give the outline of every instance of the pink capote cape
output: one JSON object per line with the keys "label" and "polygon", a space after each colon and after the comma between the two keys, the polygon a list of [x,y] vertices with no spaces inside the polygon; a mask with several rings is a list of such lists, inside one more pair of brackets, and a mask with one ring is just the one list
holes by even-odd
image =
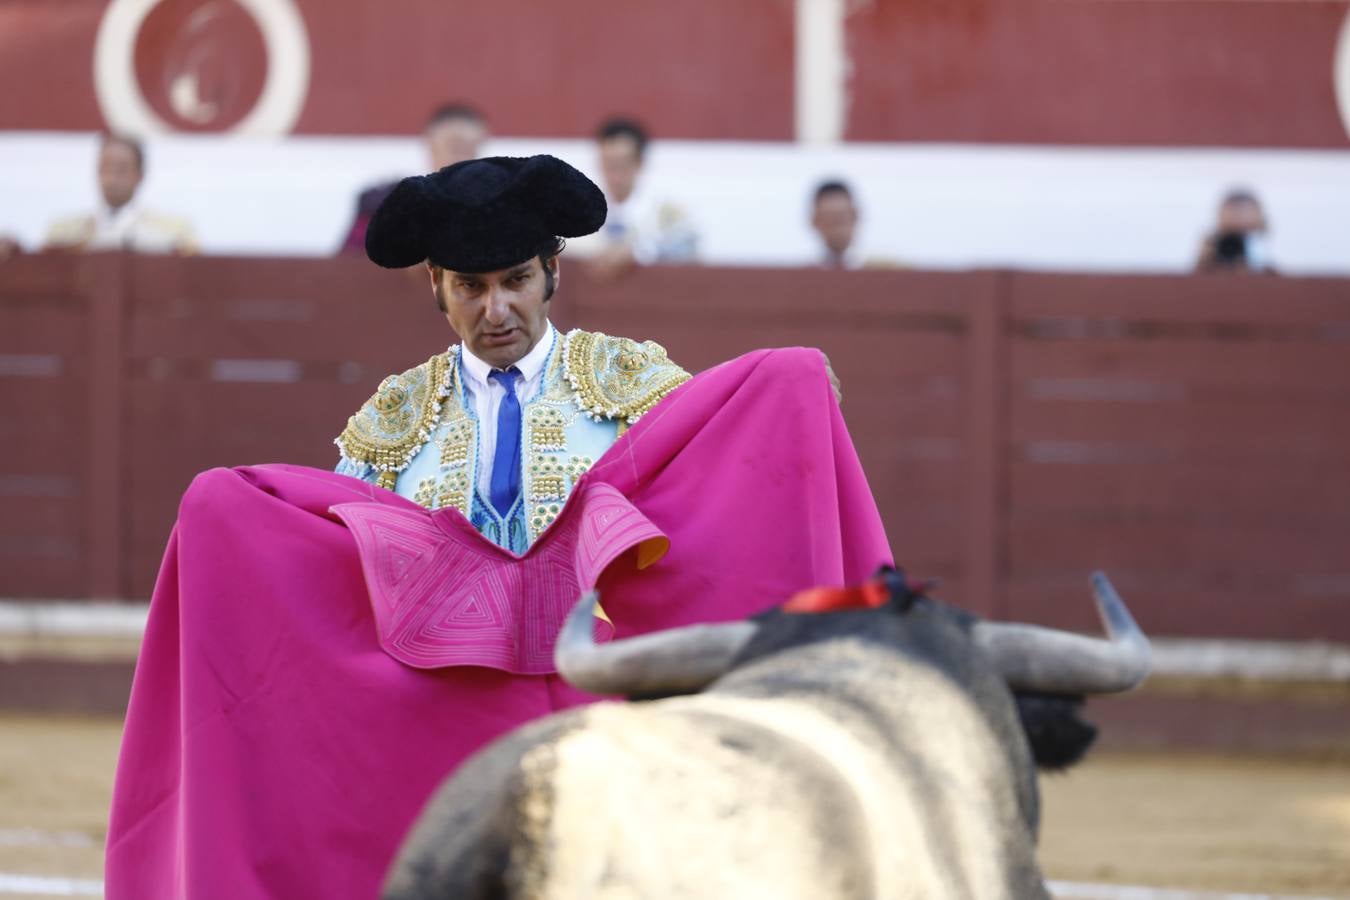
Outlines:
{"label": "pink capote cape", "polygon": [[[574,540],[602,516],[585,512],[587,492],[598,488],[599,510],[620,508],[637,532],[609,544],[590,564],[554,567],[570,588],[595,578],[617,638],[694,622],[736,619],[764,610],[807,586],[858,583],[891,558],[878,513],[816,350],[759,351],[705,372],[669,396],[623,436],[585,476],[559,518],[521,558],[479,537],[456,511],[430,513],[383,489],[321,470],[278,465],[212,471],[198,477],[184,496],[157,582],[132,692],[114,791],[106,859],[106,896],[111,900],[158,898],[373,898],[399,842],[433,787],[484,743],[531,719],[594,699],[549,674],[519,674],[539,667],[540,647],[524,648],[533,604],[553,604],[521,570],[558,540]],[[520,593],[515,616],[495,615],[489,653],[474,663],[420,669],[390,655],[388,635],[411,617],[433,653],[473,647],[455,638],[456,599],[399,585],[400,572],[457,564],[431,557],[463,557]],[[392,564],[373,561],[381,542],[367,540],[361,552],[341,513],[364,509],[417,517],[454,536],[455,553],[442,553],[434,528],[421,527],[414,547]]]}

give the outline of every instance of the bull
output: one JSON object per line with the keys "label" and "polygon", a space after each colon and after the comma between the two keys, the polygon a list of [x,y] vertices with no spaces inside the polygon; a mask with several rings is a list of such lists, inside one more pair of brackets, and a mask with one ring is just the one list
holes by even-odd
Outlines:
{"label": "bull", "polygon": [[385,882],[385,900],[520,898],[813,898],[984,900],[1048,898],[1034,852],[1039,816],[1036,768],[1064,768],[1083,755],[1096,730],[1077,716],[1083,695],[1127,690],[1149,671],[1149,643],[1103,574],[1092,577],[1105,640],[1021,624],[988,622],[930,599],[900,574],[890,570],[873,584],[824,602],[809,593],[748,621],[691,626],[596,646],[592,634],[593,596],[582,598],[564,626],[554,653],[558,670],[570,683],[592,692],[658,700],[602,703],[557,714],[515,730],[472,758],[437,791],[407,837]]}

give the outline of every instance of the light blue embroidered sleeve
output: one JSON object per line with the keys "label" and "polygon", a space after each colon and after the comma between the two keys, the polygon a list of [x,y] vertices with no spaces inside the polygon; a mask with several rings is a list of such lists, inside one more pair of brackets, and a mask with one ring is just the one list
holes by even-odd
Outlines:
{"label": "light blue embroidered sleeve", "polygon": [[376,479],[376,472],[370,464],[355,462],[342,454],[334,471],[338,474],[348,475],[373,484]]}

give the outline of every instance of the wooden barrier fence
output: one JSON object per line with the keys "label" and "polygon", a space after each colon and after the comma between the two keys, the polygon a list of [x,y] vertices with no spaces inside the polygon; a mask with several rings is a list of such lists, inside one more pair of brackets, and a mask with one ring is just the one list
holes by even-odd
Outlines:
{"label": "wooden barrier fence", "polygon": [[[692,268],[648,269],[609,285],[595,285],[565,263],[553,320],[660,342],[687,368],[702,369],[758,346],[811,345],[825,349],[843,383],[845,414],[900,561],[915,572],[943,578],[941,596],[984,613],[1071,627],[1094,628],[1085,575],[1105,567],[1153,634],[1350,640],[1350,280],[1172,277]],[[93,255],[26,257],[0,265],[0,597],[148,598],[179,496],[196,471],[213,466],[275,461],[330,467],[336,459],[331,439],[384,375],[421,362],[452,339],[434,307],[423,274],[380,271],[361,260],[193,259]]]}

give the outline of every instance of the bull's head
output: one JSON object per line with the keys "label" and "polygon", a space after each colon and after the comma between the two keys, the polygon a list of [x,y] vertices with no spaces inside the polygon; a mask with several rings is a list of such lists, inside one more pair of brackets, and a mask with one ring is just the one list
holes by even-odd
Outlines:
{"label": "bull's head", "polygon": [[1093,576],[1098,606],[1109,637],[1103,640],[1023,625],[991,624],[923,597],[923,590],[891,570],[860,589],[810,591],[748,621],[686,627],[596,646],[593,637],[594,595],[584,597],[568,618],[555,649],[556,668],[572,684],[595,693],[648,697],[702,692],[699,696],[636,704],[605,704],[565,712],[507,736],[471,761],[437,794],[401,854],[386,894],[388,898],[559,896],[742,896],[753,884],[763,896],[1047,897],[1031,850],[1040,815],[1035,767],[1063,768],[1082,756],[1096,731],[1074,716],[1081,694],[1126,690],[1142,680],[1150,665],[1147,641],[1104,576]]}
{"label": "bull's head", "polygon": [[[565,623],[555,649],[556,668],[569,683],[593,693],[635,696],[698,692],[729,671],[764,625],[754,620],[683,627],[600,645],[594,643],[592,617],[598,597],[592,592],[582,597]],[[971,640],[1013,691],[1062,695],[1102,694],[1129,690],[1145,679],[1150,667],[1149,643],[1104,573],[1093,573],[1092,582],[1098,610],[1108,637],[1100,639],[1032,625],[968,620]],[[902,582],[892,581],[887,609],[902,616],[910,609],[914,592]]]}

